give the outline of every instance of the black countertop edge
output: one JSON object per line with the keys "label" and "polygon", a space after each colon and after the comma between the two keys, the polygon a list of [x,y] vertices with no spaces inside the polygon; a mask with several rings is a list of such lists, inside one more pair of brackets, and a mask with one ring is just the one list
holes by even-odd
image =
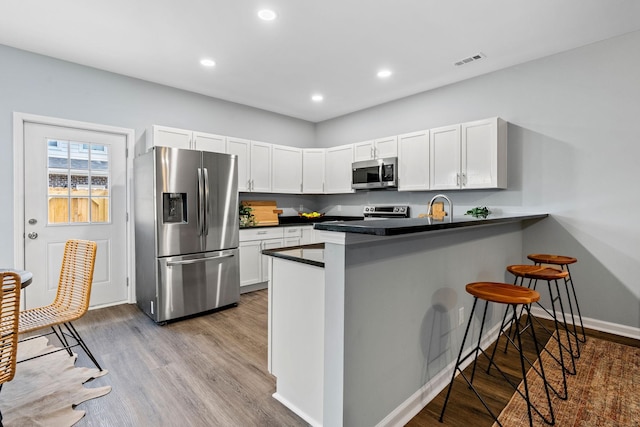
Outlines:
{"label": "black countertop edge", "polygon": [[470,217],[454,217],[451,221],[447,219],[439,221],[427,218],[390,219],[369,221],[335,222],[319,223],[314,225],[315,229],[328,231],[363,234],[382,236],[391,236],[423,232],[467,227],[491,225],[529,220],[546,218],[548,214],[516,214],[512,215],[504,215],[497,217],[483,219]]}
{"label": "black countertop edge", "polygon": [[255,226],[245,227],[241,226],[240,229],[252,229],[259,228],[280,227],[284,226],[284,227],[308,225],[313,225],[317,223],[332,221],[352,221],[363,220],[363,216],[325,216],[317,218],[309,219],[297,216],[281,216],[279,219],[279,224],[262,226],[259,224]]}
{"label": "black countertop edge", "polygon": [[262,250],[262,254],[279,258],[311,265],[324,268],[324,263],[304,256],[304,249],[319,250],[324,250],[324,243],[318,243],[320,244],[315,244],[269,249]]}

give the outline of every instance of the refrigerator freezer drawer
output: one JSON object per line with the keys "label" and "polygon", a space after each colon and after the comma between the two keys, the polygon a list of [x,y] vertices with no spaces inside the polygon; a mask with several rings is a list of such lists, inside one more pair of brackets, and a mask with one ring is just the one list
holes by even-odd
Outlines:
{"label": "refrigerator freezer drawer", "polygon": [[156,322],[161,322],[195,314],[237,303],[239,299],[239,261],[238,248],[220,251],[181,256],[158,258],[158,290],[156,311],[152,316]]}

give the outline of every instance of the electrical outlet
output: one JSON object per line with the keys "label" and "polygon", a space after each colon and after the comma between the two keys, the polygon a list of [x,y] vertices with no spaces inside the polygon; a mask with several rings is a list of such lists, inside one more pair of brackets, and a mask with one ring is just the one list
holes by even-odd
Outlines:
{"label": "electrical outlet", "polygon": [[460,326],[464,324],[464,307],[460,307],[459,310],[458,326]]}

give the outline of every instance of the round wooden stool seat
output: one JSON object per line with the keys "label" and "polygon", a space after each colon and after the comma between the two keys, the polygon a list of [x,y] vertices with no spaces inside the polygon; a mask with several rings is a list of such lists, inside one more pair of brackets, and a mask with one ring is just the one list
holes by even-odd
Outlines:
{"label": "round wooden stool seat", "polygon": [[557,280],[565,278],[568,276],[568,272],[554,268],[534,265],[511,265],[507,267],[507,271],[508,271],[516,276],[532,279],[547,280]]}
{"label": "round wooden stool seat", "polygon": [[526,257],[534,262],[539,263],[558,265],[566,265],[576,263],[577,259],[572,257],[559,255],[549,254],[531,254]]}
{"label": "round wooden stool seat", "polygon": [[524,287],[504,283],[488,282],[474,282],[466,285],[466,291],[470,294],[480,299],[487,301],[506,304],[529,304],[536,302],[540,299],[540,295],[537,291]]}

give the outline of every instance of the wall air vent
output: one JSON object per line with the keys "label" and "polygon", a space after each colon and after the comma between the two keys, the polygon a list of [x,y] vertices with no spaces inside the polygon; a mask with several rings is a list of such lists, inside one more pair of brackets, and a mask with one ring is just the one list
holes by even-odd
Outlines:
{"label": "wall air vent", "polygon": [[454,65],[456,66],[460,66],[486,58],[486,57],[487,56],[480,52],[474,55],[467,57],[455,62]]}

